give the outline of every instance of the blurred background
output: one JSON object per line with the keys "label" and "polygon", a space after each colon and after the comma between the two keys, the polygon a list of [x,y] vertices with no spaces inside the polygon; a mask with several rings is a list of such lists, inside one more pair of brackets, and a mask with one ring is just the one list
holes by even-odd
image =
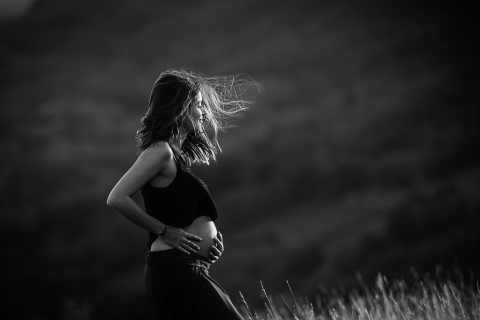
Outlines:
{"label": "blurred background", "polygon": [[[264,86],[264,93],[246,93],[256,104],[220,141],[224,151],[216,165],[194,167],[194,172],[207,183],[221,213],[216,225],[224,236],[226,251],[209,272],[223,286],[236,304],[240,302],[239,290],[252,308],[264,308],[259,281],[273,297],[287,294],[287,279],[297,296],[314,297],[325,289],[358,287],[360,277],[370,286],[378,272],[392,278],[412,279],[412,267],[420,274],[456,264],[467,277],[478,278],[480,267],[480,168],[478,98],[479,88],[478,21],[472,8],[458,1],[442,7],[441,2],[403,1],[288,1],[0,0],[0,213],[2,310],[13,319],[151,319],[151,308],[142,277],[148,234],[105,205],[110,190],[137,158],[135,133],[147,108],[150,90],[158,74],[168,68],[191,68],[207,75],[246,73]],[[134,198],[143,206],[139,193]]]}

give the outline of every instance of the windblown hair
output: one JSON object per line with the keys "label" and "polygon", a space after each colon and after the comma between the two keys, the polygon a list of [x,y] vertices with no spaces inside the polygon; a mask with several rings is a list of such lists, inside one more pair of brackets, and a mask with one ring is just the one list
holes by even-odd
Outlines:
{"label": "windblown hair", "polygon": [[246,110],[252,102],[243,100],[242,96],[248,87],[254,87],[257,91],[261,90],[261,85],[247,76],[239,74],[235,75],[215,77],[207,77],[182,69],[172,69],[161,73],[155,82],[150,96],[148,112],[141,118],[142,125],[136,135],[139,147],[143,151],[156,142],[163,141],[170,143],[179,133],[183,123],[189,116],[189,109],[199,91],[202,95],[204,118],[202,126],[187,134],[182,146],[182,152],[187,158],[189,163],[202,163],[209,164],[211,160],[215,161],[217,152],[221,150],[217,137],[219,131],[224,131],[231,127],[227,120],[240,116]]}

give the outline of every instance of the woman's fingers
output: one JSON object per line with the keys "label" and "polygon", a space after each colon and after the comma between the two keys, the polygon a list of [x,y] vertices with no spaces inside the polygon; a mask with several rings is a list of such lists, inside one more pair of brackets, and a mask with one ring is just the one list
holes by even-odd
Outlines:
{"label": "woman's fingers", "polygon": [[193,242],[186,237],[190,237],[193,241],[198,241],[202,239],[197,236],[184,232],[182,229],[174,228],[173,227],[166,230],[173,231],[173,234],[169,234],[169,237],[165,237],[164,240],[166,243],[179,250],[182,252],[189,254],[190,251],[195,252],[201,248]]}
{"label": "woman's fingers", "polygon": [[214,252],[209,252],[209,256],[213,259],[217,260],[219,257],[220,256],[213,253]]}
{"label": "woman's fingers", "polygon": [[192,240],[197,241],[202,241],[202,238],[199,237],[193,234],[187,233],[185,233],[185,237]]}
{"label": "woman's fingers", "polygon": [[224,247],[223,242],[222,243],[219,239],[215,238],[214,239],[215,243],[215,247],[217,247],[221,250],[219,251],[222,252],[224,251]]}
{"label": "woman's fingers", "polygon": [[195,253],[196,251],[196,249],[192,247],[187,243],[183,243],[182,242],[181,247],[190,252],[191,252]]}
{"label": "woman's fingers", "polygon": [[214,246],[212,246],[210,252],[210,254],[214,254],[212,255],[217,256],[219,257],[220,256],[222,252]]}
{"label": "woman's fingers", "polygon": [[219,258],[219,256],[215,256],[211,251],[209,254],[210,255],[209,262],[212,263],[216,262]]}
{"label": "woman's fingers", "polygon": [[218,231],[217,233],[217,237],[220,241],[221,242],[223,243],[223,238],[222,234]]}
{"label": "woman's fingers", "polygon": [[187,239],[185,239],[185,243],[191,248],[192,248],[193,252],[197,251],[195,250],[200,250],[200,247],[194,243]]}
{"label": "woman's fingers", "polygon": [[184,253],[189,254],[191,254],[189,252],[182,247],[181,246],[177,246],[179,247],[175,247],[180,251]]}

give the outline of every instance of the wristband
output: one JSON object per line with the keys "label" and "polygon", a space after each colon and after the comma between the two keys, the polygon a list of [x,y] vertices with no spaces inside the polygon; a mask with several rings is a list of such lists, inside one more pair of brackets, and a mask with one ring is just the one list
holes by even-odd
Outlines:
{"label": "wristband", "polygon": [[160,235],[160,237],[163,237],[165,234],[167,229],[167,225],[165,224],[164,230]]}

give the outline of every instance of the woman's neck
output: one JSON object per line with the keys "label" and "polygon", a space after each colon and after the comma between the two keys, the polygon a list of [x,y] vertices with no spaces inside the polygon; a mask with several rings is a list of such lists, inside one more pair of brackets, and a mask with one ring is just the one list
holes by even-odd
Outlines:
{"label": "woman's neck", "polygon": [[187,132],[182,127],[179,131],[179,134],[174,137],[171,142],[172,146],[173,146],[179,151],[181,151],[182,145],[184,141],[186,138]]}

